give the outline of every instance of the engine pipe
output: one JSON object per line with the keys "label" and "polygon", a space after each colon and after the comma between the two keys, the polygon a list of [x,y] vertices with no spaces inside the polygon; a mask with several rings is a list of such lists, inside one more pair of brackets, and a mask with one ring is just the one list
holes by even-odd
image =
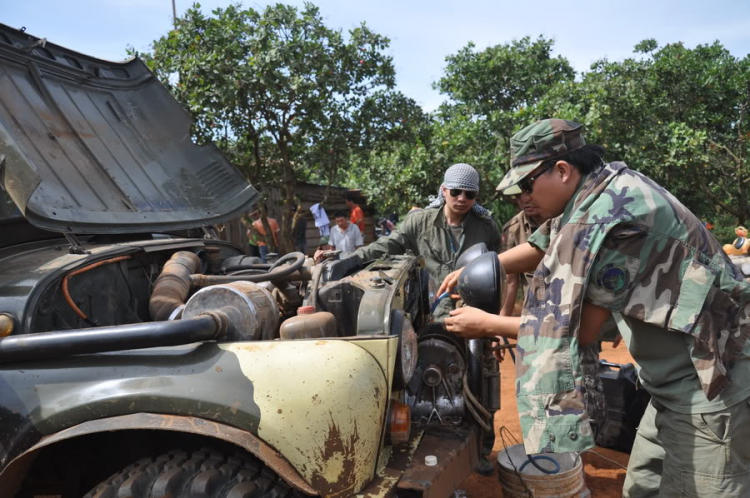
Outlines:
{"label": "engine pipe", "polygon": [[174,310],[185,303],[191,287],[191,275],[197,272],[200,267],[200,258],[192,252],[184,251],[177,251],[165,264],[161,273],[157,279],[149,303],[149,312],[152,319],[156,321],[168,320]]}
{"label": "engine pipe", "polygon": [[0,363],[56,358],[64,356],[107,352],[134,349],[180,345],[220,338],[227,331],[228,319],[221,311],[210,311],[196,317],[180,320],[133,324],[104,327],[36,333],[11,336],[0,339]]}

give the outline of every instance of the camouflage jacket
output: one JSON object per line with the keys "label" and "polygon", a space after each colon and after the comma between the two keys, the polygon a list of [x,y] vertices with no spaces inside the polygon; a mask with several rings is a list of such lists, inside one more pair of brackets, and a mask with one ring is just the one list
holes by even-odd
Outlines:
{"label": "camouflage jacket", "polygon": [[642,238],[642,244],[628,244],[632,254],[624,254],[626,262],[598,280],[622,297],[618,307],[622,314],[673,331],[692,335],[694,339],[690,354],[703,390],[709,400],[717,396],[727,384],[728,376],[750,333],[750,288],[722,250],[720,245],[693,214],[668,192],[650,179],[627,168],[624,163],[611,163],[588,175],[561,217],[546,222],[528,241],[547,252],[534,275],[519,329],[516,391],[525,447],[528,453],[579,451],[594,445],[584,403],[577,338],[582,306],[593,263],[613,227],[625,228]]}
{"label": "camouflage jacket", "polygon": [[[502,251],[508,250],[518,245],[526,243],[530,235],[534,233],[540,226],[522,210],[510,220],[502,227],[503,239],[503,244]],[[531,273],[519,274],[519,282],[522,294],[525,298],[532,275]]]}

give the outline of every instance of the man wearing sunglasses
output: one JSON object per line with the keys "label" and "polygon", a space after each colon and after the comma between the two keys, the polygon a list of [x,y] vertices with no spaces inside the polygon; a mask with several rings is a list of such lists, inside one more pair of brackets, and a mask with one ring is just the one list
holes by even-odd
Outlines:
{"label": "man wearing sunglasses", "polygon": [[[364,261],[374,260],[385,255],[404,254],[407,250],[424,257],[427,270],[437,284],[455,269],[455,262],[464,250],[483,241],[491,251],[498,251],[500,246],[500,234],[497,226],[490,213],[476,202],[480,186],[480,178],[478,173],[471,165],[461,163],[452,165],[446,172],[436,198],[423,210],[411,212],[391,234],[380,238],[371,244],[355,252]],[[444,318],[453,307],[453,302],[448,299],[443,299],[432,315],[439,320]]]}
{"label": "man wearing sunglasses", "polygon": [[[640,370],[640,380],[653,398],[641,421],[630,457],[623,493],[627,497],[660,496],[750,496],[750,356],[750,287],[702,222],[664,188],[620,162],[601,163],[602,148],[585,144],[581,124],[550,118],[523,129],[511,139],[512,167],[498,187],[506,195],[528,194],[548,220],[526,243],[499,255],[499,261],[508,274],[536,269],[522,317],[501,317],[471,310],[446,320],[446,328],[468,338],[495,335],[518,338],[516,388],[526,453],[580,451],[595,445],[584,406],[579,348],[596,340],[604,322],[612,316]],[[445,279],[439,291],[454,288],[458,271]]]}

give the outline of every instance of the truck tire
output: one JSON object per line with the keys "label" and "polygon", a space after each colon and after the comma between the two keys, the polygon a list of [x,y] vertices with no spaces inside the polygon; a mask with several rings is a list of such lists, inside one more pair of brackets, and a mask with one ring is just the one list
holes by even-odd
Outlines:
{"label": "truck tire", "polygon": [[205,448],[189,454],[178,449],[155,457],[144,458],[126,467],[95,487],[83,498],[303,498],[307,495],[294,490],[261,462],[257,459],[247,454],[228,455],[218,450]]}

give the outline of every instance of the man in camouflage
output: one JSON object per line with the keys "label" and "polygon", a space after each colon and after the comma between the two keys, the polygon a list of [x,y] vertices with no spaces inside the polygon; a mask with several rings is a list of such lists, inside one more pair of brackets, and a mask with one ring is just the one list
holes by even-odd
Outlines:
{"label": "man in camouflage", "polygon": [[[606,418],[607,408],[603,385],[599,370],[599,353],[601,349],[599,340],[589,345],[580,349],[582,374],[585,389],[584,396],[587,412],[595,439],[604,425]],[[516,196],[511,196],[521,210],[503,226],[503,243],[502,252],[527,242],[529,238],[544,222],[545,218],[540,215],[538,207],[532,202],[530,194],[522,193]],[[531,273],[507,274],[506,295],[500,312],[500,316],[512,316],[515,305],[519,286],[524,300],[532,277]]]}
{"label": "man in camouflage", "polygon": [[[514,196],[520,211],[507,222],[502,228],[503,243],[502,252],[527,242],[528,238],[534,233],[545,220],[539,213],[538,207],[530,200],[530,195]],[[511,316],[516,302],[517,294],[520,287],[522,296],[525,296],[532,277],[531,273],[507,274],[506,286],[507,292],[500,313],[504,316]]]}
{"label": "man in camouflage", "polygon": [[[653,398],[643,418],[631,454],[623,496],[750,496],[750,358],[750,287],[703,224],[665,189],[620,162],[602,163],[603,149],[585,143],[580,124],[551,118],[523,129],[511,139],[512,167],[499,187],[507,196],[526,191],[549,219],[525,244],[498,256],[509,274],[536,268],[522,318],[486,316],[476,310],[462,311],[446,320],[446,327],[467,336],[492,335],[518,336],[517,395],[525,446],[528,453],[580,451],[593,446],[593,436],[586,416],[578,348],[595,340],[603,323],[612,316],[640,370],[640,379]],[[445,279],[440,291],[456,286],[456,272]]]}

